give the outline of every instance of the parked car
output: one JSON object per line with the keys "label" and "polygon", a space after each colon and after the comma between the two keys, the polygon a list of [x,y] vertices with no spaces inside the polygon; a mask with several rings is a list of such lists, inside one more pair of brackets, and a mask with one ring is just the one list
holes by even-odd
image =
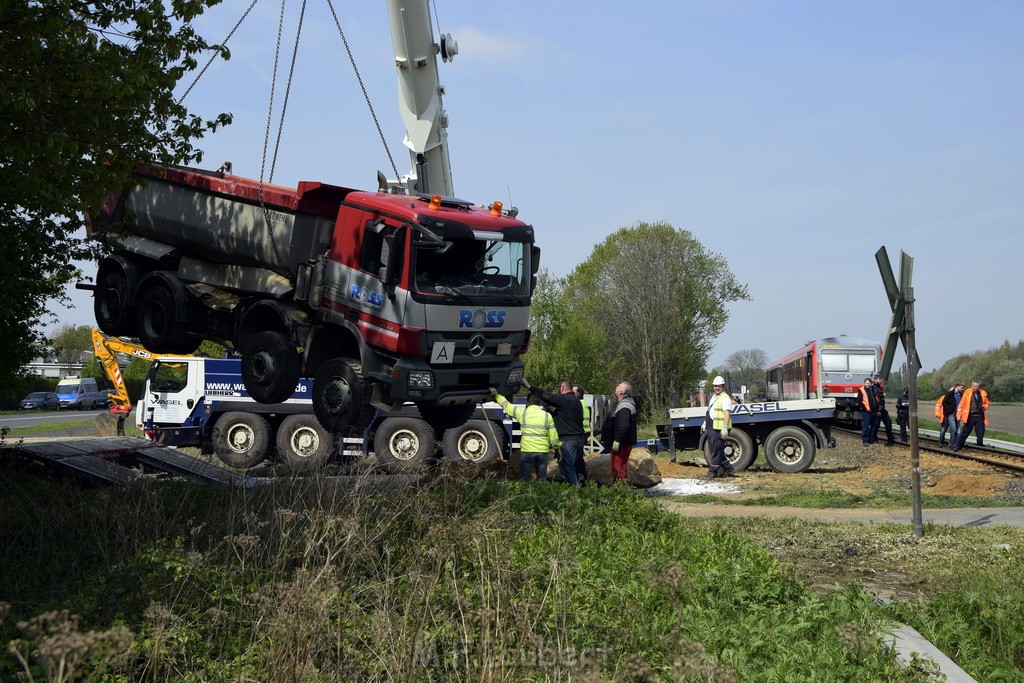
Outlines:
{"label": "parked car", "polygon": [[32,392],[21,401],[20,405],[21,409],[26,409],[59,410],[60,406],[60,401],[55,392]]}

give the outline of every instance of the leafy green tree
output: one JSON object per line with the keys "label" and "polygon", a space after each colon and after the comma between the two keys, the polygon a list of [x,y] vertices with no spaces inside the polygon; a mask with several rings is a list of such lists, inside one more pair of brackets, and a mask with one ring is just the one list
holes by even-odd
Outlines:
{"label": "leafy green tree", "polygon": [[190,113],[172,94],[182,76],[197,66],[197,56],[214,49],[227,57],[225,48],[208,45],[192,28],[191,21],[221,0],[114,0],[6,0],[0,3],[0,231],[4,236],[4,249],[0,251],[0,319],[0,344],[6,351],[0,358],[0,381],[10,378],[34,356],[41,341],[38,325],[47,317],[46,300],[66,301],[63,287],[81,276],[71,261],[95,259],[100,247],[81,238],[82,212],[96,212],[106,194],[131,182],[130,168],[139,163],[188,163],[202,159],[192,142],[231,119],[222,113],[209,121]]}
{"label": "leafy green tree", "polygon": [[57,362],[66,368],[80,361],[83,355],[92,351],[91,330],[90,326],[74,326],[65,323],[54,333],[50,341],[50,345],[56,353]]}
{"label": "leafy green tree", "polygon": [[640,223],[618,230],[595,247],[590,257],[567,276],[560,301],[568,320],[579,321],[579,332],[602,346],[580,348],[590,366],[601,366],[608,377],[630,381],[643,402],[654,408],[665,407],[674,390],[683,394],[701,378],[715,339],[728,321],[727,302],[750,298],[746,286],[738,282],[721,255],[707,251],[691,233],[664,222]]}
{"label": "leafy green tree", "polygon": [[738,392],[742,386],[746,386],[749,394],[764,393],[765,372],[769,362],[766,352],[758,348],[737,350],[725,358],[723,371],[728,374],[729,386],[731,391]]}

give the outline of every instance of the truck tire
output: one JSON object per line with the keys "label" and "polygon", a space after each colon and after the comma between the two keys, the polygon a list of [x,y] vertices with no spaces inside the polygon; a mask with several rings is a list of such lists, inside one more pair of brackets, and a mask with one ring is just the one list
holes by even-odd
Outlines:
{"label": "truck tire", "polygon": [[230,467],[241,469],[248,469],[264,461],[267,457],[271,431],[269,423],[263,416],[250,413],[236,412],[228,412],[219,418],[212,429],[211,438],[214,452],[220,460]]}
{"label": "truck tire", "polygon": [[442,442],[444,456],[447,460],[459,462],[470,462],[478,465],[500,459],[507,446],[505,432],[501,425],[496,425],[486,420],[470,420],[460,426],[445,430]]}
{"label": "truck tire", "polygon": [[816,451],[813,438],[800,428],[790,426],[776,428],[766,439],[765,450],[765,457],[771,467],[781,473],[798,473],[806,471],[813,463]]}
{"label": "truck tire", "polygon": [[324,363],[314,376],[313,387],[313,405],[316,416],[321,425],[331,434],[341,434],[363,426],[368,420],[371,409],[369,388],[361,375],[362,365],[353,359],[337,358]]}
{"label": "truck tire", "polygon": [[466,404],[446,405],[417,405],[420,414],[438,433],[442,433],[449,429],[463,425],[473,414],[477,406],[471,402]]}
{"label": "truck tire", "polygon": [[116,336],[135,336],[135,311],[128,303],[128,284],[127,277],[120,269],[112,268],[104,271],[98,276],[94,298],[94,312],[98,328],[107,335]]}
{"label": "truck tire", "polygon": [[142,345],[151,352],[161,354],[190,354],[198,348],[200,341],[190,339],[176,320],[177,308],[179,303],[173,293],[164,284],[152,283],[142,294],[138,302],[137,321],[138,336]]}
{"label": "truck tire", "polygon": [[[726,456],[733,470],[737,472],[743,471],[750,467],[757,458],[757,446],[748,434],[739,429],[731,429],[726,440]],[[709,444],[705,441],[703,449],[705,460],[710,466],[711,454]]]}
{"label": "truck tire", "polygon": [[241,371],[245,387],[253,399],[261,403],[277,403],[287,400],[294,392],[299,379],[300,367],[298,355],[283,332],[263,331],[252,335],[246,342],[242,350]]}
{"label": "truck tire", "polygon": [[393,472],[406,472],[425,468],[432,458],[436,448],[436,437],[433,428],[424,420],[406,417],[392,417],[384,419],[377,429],[374,439],[374,450],[378,463]]}
{"label": "truck tire", "polygon": [[294,472],[311,472],[319,470],[328,462],[334,453],[334,441],[329,433],[320,425],[314,415],[297,414],[286,417],[277,429],[276,445],[279,458]]}

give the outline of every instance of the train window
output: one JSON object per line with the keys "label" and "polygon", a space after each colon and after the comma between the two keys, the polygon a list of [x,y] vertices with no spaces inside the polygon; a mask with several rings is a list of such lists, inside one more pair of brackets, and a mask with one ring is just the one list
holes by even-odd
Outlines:
{"label": "train window", "polygon": [[849,371],[852,373],[863,374],[872,373],[876,370],[875,363],[875,354],[851,354],[849,357]]}
{"label": "train window", "polygon": [[826,372],[839,372],[859,374],[866,374],[875,372],[875,355],[860,353],[821,353],[821,360],[822,369]]}
{"label": "train window", "polygon": [[848,372],[848,365],[847,354],[843,353],[823,353],[821,355],[821,362],[822,370],[826,372]]}

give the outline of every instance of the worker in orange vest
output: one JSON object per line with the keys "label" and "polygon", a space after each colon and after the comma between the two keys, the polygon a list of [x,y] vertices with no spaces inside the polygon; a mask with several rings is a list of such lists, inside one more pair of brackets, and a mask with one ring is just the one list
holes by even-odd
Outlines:
{"label": "worker in orange vest", "polygon": [[975,429],[977,446],[983,446],[985,427],[988,423],[987,414],[989,403],[987,392],[981,388],[979,380],[973,380],[969,389],[965,391],[957,409],[957,417],[963,425],[960,431],[959,438],[951,446],[951,451],[958,451],[963,447],[972,429]]}
{"label": "worker in orange vest", "polygon": [[861,418],[862,426],[862,442],[865,447],[869,446],[873,441],[874,421],[875,416],[878,411],[877,397],[874,391],[872,379],[869,377],[864,379],[864,385],[859,389]]}

